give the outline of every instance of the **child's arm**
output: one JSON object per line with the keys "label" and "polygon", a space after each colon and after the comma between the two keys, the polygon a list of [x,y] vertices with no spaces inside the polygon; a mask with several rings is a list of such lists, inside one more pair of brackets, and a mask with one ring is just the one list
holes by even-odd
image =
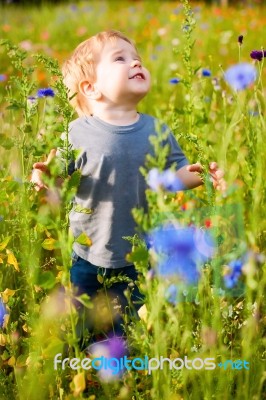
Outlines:
{"label": "child's arm", "polygon": [[49,154],[46,161],[44,162],[38,162],[33,164],[33,169],[31,177],[30,182],[34,184],[35,186],[36,191],[40,191],[40,190],[48,187],[43,183],[42,178],[43,174],[49,174],[49,164],[56,155],[56,149],[52,149]]}
{"label": "child's arm", "polygon": [[[203,184],[203,180],[198,174],[202,172],[203,168],[199,163],[198,163],[182,167],[177,171],[177,175],[187,189],[192,189],[199,186]],[[216,162],[211,162],[209,171],[213,184],[214,188],[218,190],[225,191],[226,189],[226,183],[224,179],[223,180],[224,173],[218,166]]]}

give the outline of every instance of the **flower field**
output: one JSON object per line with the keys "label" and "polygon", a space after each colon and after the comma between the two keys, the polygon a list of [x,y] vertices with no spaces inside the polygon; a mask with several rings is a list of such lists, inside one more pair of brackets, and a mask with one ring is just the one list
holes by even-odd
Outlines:
{"label": "flower field", "polygon": [[[20,7],[11,3],[0,6],[0,100],[0,330],[0,400],[57,400],[62,399],[117,400],[259,400],[266,399],[265,347],[266,343],[265,283],[265,169],[265,59],[264,43],[266,19],[265,7],[254,1],[254,5],[222,8],[191,1],[106,1],[102,0]],[[73,241],[89,247],[92,241],[84,234],[74,238],[69,228],[68,216],[80,177],[78,170],[68,177],[69,149],[61,134],[69,131],[69,124],[76,116],[68,101],[68,94],[62,80],[60,66],[80,42],[100,31],[116,29],[133,39],[152,78],[152,88],[137,110],[155,116],[168,124],[190,163],[201,162],[204,185],[192,190],[185,190],[171,170],[165,170],[168,149],[163,144],[165,137],[162,131],[153,142],[154,155],[148,157],[141,169],[149,188],[146,192],[148,210],[134,208],[132,212],[141,234],[126,238],[133,246],[126,260],[135,264],[139,277],[137,284],[145,297],[145,305],[138,311],[124,316],[127,339],[115,338],[89,346],[91,359],[86,356],[82,339],[90,337],[86,328],[81,328],[75,304],[83,305],[86,318],[95,308],[94,323],[101,330],[112,320],[105,298],[99,298],[95,305],[87,295],[76,296],[69,284]],[[30,180],[33,163],[46,160],[51,149],[63,147],[63,166],[53,159],[50,164],[50,175],[45,177],[46,190],[36,191]],[[208,171],[208,164],[215,160],[225,173],[226,187],[214,190]],[[114,281],[99,276],[105,290]],[[57,184],[58,175],[65,177],[60,189]],[[112,362],[100,368],[103,356]],[[130,301],[130,284],[126,294]]]}

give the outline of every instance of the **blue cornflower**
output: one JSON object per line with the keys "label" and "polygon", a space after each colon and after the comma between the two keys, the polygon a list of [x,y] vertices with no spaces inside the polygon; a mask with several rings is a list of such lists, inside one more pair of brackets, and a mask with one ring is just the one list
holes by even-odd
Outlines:
{"label": "blue cornflower", "polygon": [[157,45],[155,48],[156,51],[162,51],[164,48],[165,47],[161,45]]}
{"label": "blue cornflower", "polygon": [[202,69],[202,76],[205,77],[210,77],[212,75],[210,70],[208,69]]}
{"label": "blue cornflower", "polygon": [[[164,277],[169,277],[178,276],[184,283],[189,284],[195,284],[199,280],[200,274],[199,269],[201,265],[198,262],[196,255],[195,256],[195,261],[192,254],[188,255],[183,259],[179,259],[178,253],[171,255],[159,262],[157,267],[158,269],[158,275]],[[184,257],[184,252],[183,255]]]}
{"label": "blue cornflower", "polygon": [[172,13],[176,15],[180,13],[181,8],[180,7],[176,7],[172,12],[174,12]]}
{"label": "blue cornflower", "polygon": [[169,81],[169,83],[175,85],[173,84],[178,84],[180,81],[180,79],[176,78],[171,78]]}
{"label": "blue cornflower", "polygon": [[3,82],[7,80],[7,75],[5,74],[0,74],[0,82]]}
{"label": "blue cornflower", "polygon": [[193,8],[193,12],[196,13],[201,12],[202,7],[200,6],[196,6]]}
{"label": "blue cornflower", "polygon": [[44,89],[39,89],[37,92],[37,96],[38,98],[49,97],[54,97],[55,95],[54,91],[52,90],[54,89],[48,88],[42,88]]}
{"label": "blue cornflower", "polygon": [[177,298],[178,292],[178,290],[177,285],[173,284],[172,284],[166,289],[165,293],[165,297],[168,302],[174,305],[176,305],[178,302]]}
{"label": "blue cornflower", "polygon": [[7,315],[8,313],[4,304],[1,299],[0,302],[0,327],[2,327],[4,322],[5,317],[6,313]]}
{"label": "blue cornflower", "polygon": [[71,4],[70,7],[71,11],[76,12],[78,9],[77,5],[75,4]]}
{"label": "blue cornflower", "polygon": [[230,67],[224,74],[224,78],[229,85],[235,90],[237,91],[246,89],[248,86],[256,80],[257,74],[256,68],[251,64],[247,63],[240,63]]}
{"label": "blue cornflower", "polygon": [[171,192],[174,192],[184,190],[185,188],[184,184],[181,181],[176,175],[177,174],[169,169],[162,172],[161,172],[156,168],[154,168],[149,171],[148,176],[147,182],[149,186],[150,186],[152,190],[157,191],[161,188],[163,188]]}
{"label": "blue cornflower", "polygon": [[99,371],[98,374],[100,380],[107,382],[118,380],[122,375],[125,370],[125,366],[119,366],[119,369],[114,360],[122,358],[128,354],[128,349],[126,341],[121,337],[114,336],[110,338],[92,344],[84,351],[89,355],[93,357],[106,357],[108,360],[108,366],[104,368],[94,368]]}
{"label": "blue cornflower", "polygon": [[1,223],[4,219],[3,215],[0,215],[0,221]]}
{"label": "blue cornflower", "polygon": [[126,354],[128,350],[126,341],[121,337],[115,336],[111,336],[104,340],[96,342],[88,346],[85,351],[88,354],[93,354],[96,352],[98,353],[99,351],[105,353],[107,352],[109,357],[114,357],[118,358],[122,357]]}
{"label": "blue cornflower", "polygon": [[254,117],[259,116],[259,112],[258,111],[254,111],[250,110],[248,112],[249,115]]}
{"label": "blue cornflower", "polygon": [[226,288],[230,289],[234,287],[237,283],[242,273],[243,261],[239,259],[237,260],[235,260],[229,263],[230,272],[224,276],[224,283],[226,287]]}
{"label": "blue cornflower", "polygon": [[166,224],[151,232],[148,238],[151,248],[159,255],[158,259],[157,270],[159,275],[167,277],[177,275],[187,283],[195,283],[199,278],[199,267],[205,263],[214,253],[215,249],[215,245],[210,233],[194,226],[184,227],[178,225]]}
{"label": "blue cornflower", "polygon": [[28,98],[28,103],[31,105],[33,105],[37,103],[37,99],[39,99],[35,96],[28,96],[27,100]]}

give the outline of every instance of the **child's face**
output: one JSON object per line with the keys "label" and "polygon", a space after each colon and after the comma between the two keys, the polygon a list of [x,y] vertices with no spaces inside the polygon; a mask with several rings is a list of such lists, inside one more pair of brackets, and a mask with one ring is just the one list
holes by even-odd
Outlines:
{"label": "child's face", "polygon": [[140,58],[135,49],[132,45],[124,40],[118,38],[113,42],[110,41],[105,44],[101,53],[100,58],[96,68],[96,81],[94,84],[101,93],[102,95],[102,100],[114,105],[130,105],[135,106],[148,92],[150,88],[150,75],[147,69],[142,66]]}

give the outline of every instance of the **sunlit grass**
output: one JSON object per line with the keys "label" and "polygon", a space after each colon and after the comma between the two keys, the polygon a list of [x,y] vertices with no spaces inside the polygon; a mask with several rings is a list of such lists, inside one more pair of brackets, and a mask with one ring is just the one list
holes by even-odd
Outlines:
{"label": "sunlit grass", "polygon": [[[261,49],[265,20],[263,8],[221,9],[192,3],[193,14],[176,2],[108,2],[102,1],[23,9],[10,5],[2,6],[0,21],[3,39],[7,39],[19,48],[1,46],[1,87],[0,176],[1,182],[0,205],[0,279],[1,285],[0,330],[0,392],[3,399],[72,399],[77,398],[102,399],[232,399],[261,400],[265,388],[264,362],[265,358],[265,256],[265,223],[263,204],[265,200],[265,154],[264,149],[265,115],[264,63],[250,60],[249,52]],[[199,284],[188,288],[181,285],[179,277],[160,279],[147,269],[148,260],[156,270],[156,255],[149,253],[140,241],[134,238],[132,252],[128,257],[141,273],[139,285],[146,297],[146,307],[141,310],[141,321],[127,321],[126,329],[132,354],[136,357],[197,358],[214,358],[216,364],[230,360],[247,360],[250,369],[216,368],[212,370],[169,369],[165,367],[149,374],[145,371],[129,371],[120,380],[109,383],[101,382],[94,371],[63,369],[54,370],[53,361],[55,354],[62,353],[67,357],[82,357],[76,332],[77,314],[72,304],[73,296],[69,281],[73,237],[69,234],[67,214],[79,179],[78,174],[66,179],[60,190],[54,188],[54,179],[60,168],[55,162],[52,166],[51,189],[45,194],[37,194],[29,182],[33,162],[39,160],[53,148],[61,145],[60,136],[74,116],[67,103],[67,98],[55,59],[61,63],[79,42],[101,30],[118,29],[135,40],[145,64],[152,74],[153,89],[138,107],[140,111],[159,117],[170,126],[191,163],[199,161],[207,168],[208,162],[215,159],[224,169],[228,187],[225,193],[214,192],[205,172],[205,185],[197,190],[175,194],[148,191],[149,214],[134,210],[135,219],[145,232],[168,220],[211,230],[217,244],[217,254],[203,267]],[[223,71],[239,61],[239,53],[242,61],[255,64],[259,75],[254,84],[237,94],[223,79]],[[229,263],[242,259],[243,268],[238,285],[232,289],[225,287],[223,276],[230,272]],[[28,96],[35,96],[38,88],[53,87],[57,96],[31,100]],[[159,146],[154,159],[149,161],[147,167],[157,166],[163,168],[162,150]],[[166,295],[170,285],[176,285],[179,294],[174,297]],[[237,39],[239,34],[245,35],[240,51]],[[84,297],[79,300],[90,309],[91,301]],[[211,76],[204,76],[201,69],[207,69]],[[36,53],[53,58],[36,57]],[[177,77],[175,85],[168,81]],[[85,237],[74,240],[89,240]]]}

